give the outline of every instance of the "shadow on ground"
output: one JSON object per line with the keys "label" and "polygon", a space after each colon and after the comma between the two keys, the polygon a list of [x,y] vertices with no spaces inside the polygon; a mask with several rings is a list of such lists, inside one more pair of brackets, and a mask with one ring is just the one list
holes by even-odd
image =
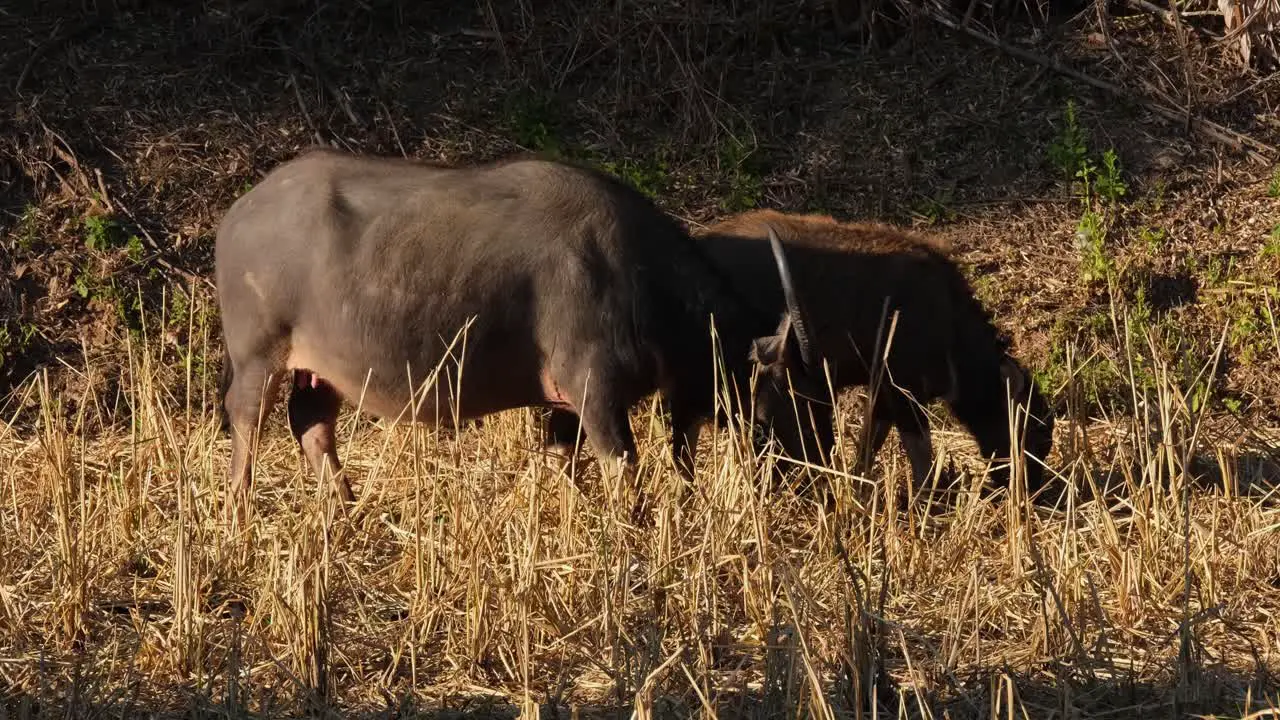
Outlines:
{"label": "shadow on ground", "polygon": [[[1216,665],[1190,634],[1184,665],[1167,662],[1167,683],[1136,682],[1130,677],[1151,668],[1126,668],[1103,661],[1107,648],[1095,648],[1096,660],[1072,667],[1047,665],[1033,677],[1001,670],[998,662],[985,663],[986,669],[961,676],[934,665],[938,659],[919,655],[920,646],[938,646],[937,639],[914,642],[916,674],[928,673],[940,691],[914,691],[894,680],[908,671],[902,656],[886,658],[894,672],[880,674],[872,699],[862,701],[861,711],[885,717],[995,718],[1000,717],[1239,717],[1278,706],[1280,685],[1260,659],[1253,674],[1242,674]],[[36,720],[55,717],[70,720],[107,717],[152,718],[342,717],[375,720],[398,718],[495,720],[520,717],[519,698],[463,690],[427,697],[398,682],[396,688],[381,689],[382,698],[317,703],[312,695],[295,688],[254,688],[250,682],[228,695],[224,677],[207,676],[204,687],[131,679],[123,686],[100,684],[90,668],[70,672],[71,686],[38,694],[0,693],[0,711],[8,717]],[[722,688],[692,690],[683,677],[657,681],[642,697],[650,717],[679,719],[712,710],[721,718],[779,718],[817,711],[800,676],[786,677],[787,658],[779,657],[778,676],[753,690],[732,681]],[[577,701],[535,690],[530,694],[544,720],[572,717],[599,718],[633,718],[637,705],[634,688],[630,695],[610,701]],[[840,717],[854,717],[859,701],[845,669],[834,669],[837,680],[824,686],[823,701]]]}

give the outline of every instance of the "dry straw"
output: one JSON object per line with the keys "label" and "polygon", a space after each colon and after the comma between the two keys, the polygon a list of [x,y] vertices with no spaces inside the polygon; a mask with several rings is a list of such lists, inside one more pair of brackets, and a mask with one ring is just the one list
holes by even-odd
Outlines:
{"label": "dry straw", "polygon": [[[651,525],[633,525],[590,459],[581,460],[576,484],[540,455],[533,414],[514,410],[457,433],[376,424],[348,412],[341,427],[359,496],[355,507],[341,513],[312,478],[280,420],[269,422],[260,458],[254,525],[237,537],[218,525],[229,442],[216,434],[204,377],[170,347],[144,339],[132,345],[103,429],[91,433],[87,421],[108,380],[85,366],[74,384],[57,391],[42,374],[16,393],[6,413],[25,406],[39,411],[1,428],[0,670],[9,710],[22,717],[181,713],[193,707],[232,717],[420,711],[443,704],[482,712],[613,712],[636,717],[1110,717],[1206,711],[1242,716],[1280,705],[1274,678],[1280,670],[1280,515],[1253,450],[1214,435],[1204,405],[1157,363],[1154,386],[1132,378],[1135,421],[1081,421],[1070,389],[1052,469],[1071,488],[1054,509],[1034,507],[1016,485],[1011,499],[978,495],[981,471],[963,434],[940,432],[941,465],[963,467],[953,493],[909,487],[907,465],[886,447],[872,480],[851,475],[856,397],[841,398],[841,440],[828,477],[837,493],[832,513],[801,492],[768,484],[773,458],[753,458],[740,425],[704,437],[697,482],[682,489],[666,455],[666,428],[651,404],[635,410],[641,484],[654,505]],[[1159,346],[1153,338],[1125,350],[1135,357]]]}

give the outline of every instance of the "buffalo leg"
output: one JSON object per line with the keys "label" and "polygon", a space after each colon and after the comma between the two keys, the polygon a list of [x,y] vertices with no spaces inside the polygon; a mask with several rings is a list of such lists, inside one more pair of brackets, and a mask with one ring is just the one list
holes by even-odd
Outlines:
{"label": "buffalo leg", "polygon": [[310,466],[321,483],[333,481],[342,500],[349,503],[355,499],[349,480],[343,472],[337,453],[335,427],[342,399],[332,385],[318,379],[313,382],[310,373],[295,371],[295,379],[288,402],[288,417],[291,430]]}
{"label": "buffalo leg", "polygon": [[[575,364],[554,379],[556,384],[567,392],[569,403],[576,413],[579,420],[577,432],[584,433],[591,441],[597,456],[607,456],[630,463],[636,460],[636,449],[630,425],[628,404],[619,397],[617,389],[625,384],[613,378],[612,373],[601,370],[609,366],[605,363],[588,361]],[[559,443],[574,442],[576,438],[571,410],[552,410],[552,439]],[[600,353],[592,353],[586,357],[598,357]]]}
{"label": "buffalo leg", "polygon": [[577,414],[570,410],[559,408],[553,408],[546,414],[545,425],[545,445],[547,450],[560,458],[564,463],[569,464],[575,459],[578,448],[585,442],[585,435],[582,430],[581,422]]}
{"label": "buffalo leg", "polygon": [[923,487],[927,481],[933,461],[933,452],[928,420],[922,408],[911,398],[903,394],[895,392],[884,395],[886,413],[899,434],[899,439],[911,465],[913,482],[917,488]]}
{"label": "buffalo leg", "polygon": [[[697,443],[703,421],[698,415],[679,402],[663,400],[671,420],[672,436],[672,456],[680,473],[685,480],[692,480]],[[582,424],[577,414],[569,410],[556,408],[549,411],[546,421],[545,443],[547,450],[570,461],[575,455],[575,450],[586,441],[586,435],[582,430]]]}
{"label": "buffalo leg", "polygon": [[685,481],[692,481],[694,473],[697,445],[703,419],[689,407],[688,403],[678,396],[668,401],[668,405],[672,434],[672,457],[678,472]]}
{"label": "buffalo leg", "polygon": [[601,459],[612,458],[614,462],[613,470],[618,474],[620,499],[633,495],[631,513],[633,518],[637,518],[644,503],[643,493],[637,482],[636,471],[636,449],[626,406],[616,402],[607,402],[603,398],[592,402],[584,409],[581,417],[584,429],[591,438],[597,454]]}
{"label": "buffalo leg", "polygon": [[933,462],[933,450],[930,431],[925,416],[920,412],[914,414],[918,415],[918,420],[914,418],[903,419],[897,426],[900,440],[906,452],[912,468],[913,481],[917,487],[923,487],[928,480]]}
{"label": "buffalo leg", "polygon": [[[611,378],[610,373],[600,371],[600,363],[587,366],[574,377],[557,383],[563,388],[572,388],[576,397],[571,397],[572,404],[579,412],[582,431],[590,438],[596,455],[601,461],[612,458],[621,474],[624,489],[635,484],[635,468],[637,453],[630,422],[628,405],[617,396],[616,389],[619,384]],[[632,510],[634,516],[643,503],[637,487],[636,500]]]}
{"label": "buffalo leg", "polygon": [[597,454],[602,457],[611,457],[625,465],[633,465],[636,458],[636,448],[629,420],[627,407],[620,403],[602,398],[589,401],[581,414],[582,429],[591,437]]}
{"label": "buffalo leg", "polygon": [[875,457],[887,439],[892,423],[891,419],[883,415],[877,406],[873,411],[868,425],[863,428],[857,463],[859,474],[869,478]]}
{"label": "buffalo leg", "polygon": [[899,392],[884,389],[876,398],[873,406],[870,427],[864,428],[862,448],[860,448],[859,466],[864,476],[870,472],[872,461],[883,445],[891,427],[898,430],[900,441],[911,465],[913,482],[919,487],[926,483],[933,460],[931,436],[928,420],[923,411],[911,398]]}
{"label": "buffalo leg", "polygon": [[232,440],[232,455],[227,489],[228,496],[224,504],[224,520],[233,524],[233,530],[240,528],[247,521],[252,485],[253,457],[257,448],[260,426],[273,405],[282,375],[279,371],[273,372],[266,363],[256,360],[233,362],[233,376],[224,401],[229,420]]}

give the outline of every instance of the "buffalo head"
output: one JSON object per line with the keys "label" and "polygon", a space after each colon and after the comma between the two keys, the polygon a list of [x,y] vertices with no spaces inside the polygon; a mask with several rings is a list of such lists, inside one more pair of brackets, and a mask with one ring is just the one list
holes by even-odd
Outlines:
{"label": "buffalo head", "polygon": [[755,339],[749,355],[759,372],[754,401],[755,441],[758,453],[771,435],[787,458],[814,464],[826,463],[834,444],[833,405],[821,358],[815,347],[811,333],[812,328],[799,300],[781,242],[773,228],[769,226],[768,234],[779,274],[786,308],[774,335]]}

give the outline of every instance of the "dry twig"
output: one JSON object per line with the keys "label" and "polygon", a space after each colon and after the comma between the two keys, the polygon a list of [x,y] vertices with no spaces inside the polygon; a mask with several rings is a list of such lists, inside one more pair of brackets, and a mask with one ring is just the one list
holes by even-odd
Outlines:
{"label": "dry twig", "polygon": [[1026,50],[1000,40],[970,26],[963,26],[936,10],[929,8],[924,10],[925,14],[940,24],[973,37],[1016,57],[1044,66],[1056,72],[1112,94],[1116,96],[1139,104],[1171,122],[1185,123],[1193,130],[1204,136],[1243,152],[1257,162],[1270,163],[1280,156],[1279,150],[1244,133],[1230,129],[1195,115],[1187,108],[1174,105],[1170,107],[1138,95],[1116,84],[1095,78],[1065,65],[1056,59]]}

